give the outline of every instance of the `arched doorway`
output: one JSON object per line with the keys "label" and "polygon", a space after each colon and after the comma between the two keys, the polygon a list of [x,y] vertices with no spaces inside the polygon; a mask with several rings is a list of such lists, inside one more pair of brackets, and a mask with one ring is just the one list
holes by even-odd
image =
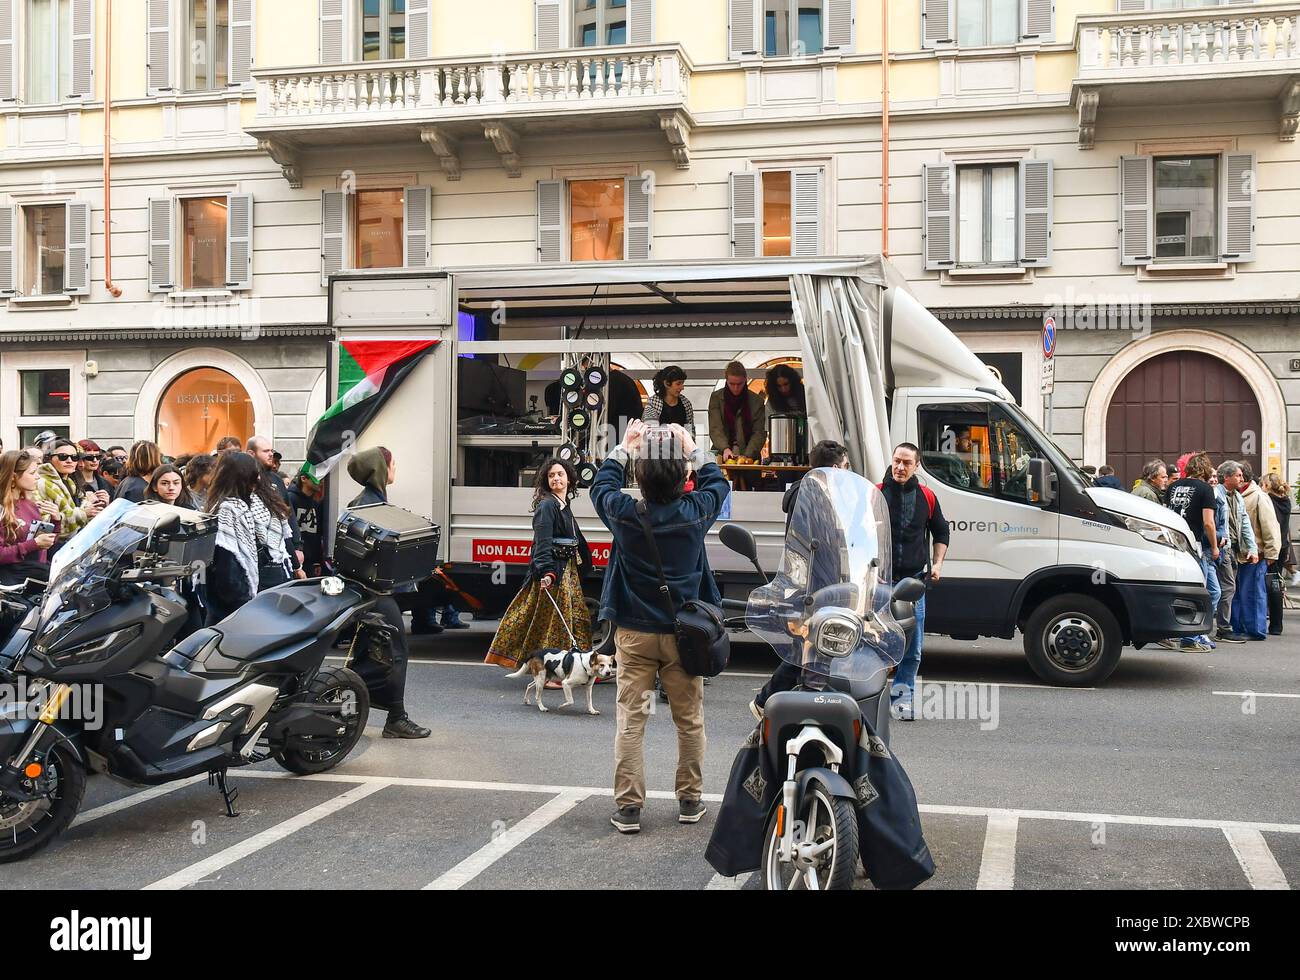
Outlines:
{"label": "arched doorway", "polygon": [[1206,450],[1216,464],[1231,458],[1247,462],[1261,474],[1261,408],[1251,386],[1235,368],[1219,358],[1200,351],[1174,350],[1149,358],[1132,369],[1113,393],[1106,416],[1106,462],[1114,468],[1124,486],[1130,486],[1148,459],[1162,458],[1172,465],[1181,454],[1193,450]]}
{"label": "arched doorway", "polygon": [[174,457],[192,453],[210,452],[223,437],[235,435],[243,446],[255,433],[255,415],[252,400],[244,387],[234,376],[216,368],[202,367],[187,371],[174,379],[159,400],[156,423],[157,441],[164,455]]}

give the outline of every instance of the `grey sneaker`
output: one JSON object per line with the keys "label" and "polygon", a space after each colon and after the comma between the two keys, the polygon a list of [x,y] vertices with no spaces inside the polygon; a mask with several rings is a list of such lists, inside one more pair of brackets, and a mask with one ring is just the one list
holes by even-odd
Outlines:
{"label": "grey sneaker", "polygon": [[641,807],[630,806],[617,809],[611,818],[611,824],[622,834],[634,834],[639,832],[640,828],[639,820]]}
{"label": "grey sneaker", "polygon": [[1219,630],[1216,634],[1216,639],[1221,642],[1234,643],[1245,643],[1247,638],[1243,635],[1225,630]]}
{"label": "grey sneaker", "polygon": [[703,803],[698,800],[691,800],[681,799],[679,803],[679,823],[688,824],[696,823],[704,816],[707,811]]}
{"label": "grey sneaker", "polygon": [[1172,638],[1158,640],[1155,645],[1165,649],[1176,651],[1182,650],[1182,645],[1179,640]]}

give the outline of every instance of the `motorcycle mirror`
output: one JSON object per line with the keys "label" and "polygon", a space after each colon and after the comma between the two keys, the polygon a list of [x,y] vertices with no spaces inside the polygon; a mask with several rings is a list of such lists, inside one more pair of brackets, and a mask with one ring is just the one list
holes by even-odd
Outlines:
{"label": "motorcycle mirror", "polygon": [[719,538],[724,546],[750,561],[761,576],[766,579],[766,574],[761,567],[758,561],[756,541],[752,533],[746,528],[736,523],[726,523],[719,531]]}
{"label": "motorcycle mirror", "polygon": [[895,585],[891,598],[895,600],[910,603],[914,603],[925,595],[925,584],[917,578],[910,577],[902,580]]}

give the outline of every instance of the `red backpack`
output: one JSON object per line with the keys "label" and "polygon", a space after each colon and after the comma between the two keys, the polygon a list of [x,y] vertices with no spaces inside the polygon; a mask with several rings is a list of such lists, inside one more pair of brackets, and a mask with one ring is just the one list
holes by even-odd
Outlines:
{"label": "red backpack", "polygon": [[[934,512],[936,504],[936,497],[933,491],[927,485],[918,484],[919,488],[923,494],[928,506],[927,522]],[[877,488],[883,492],[883,482],[876,484]]]}

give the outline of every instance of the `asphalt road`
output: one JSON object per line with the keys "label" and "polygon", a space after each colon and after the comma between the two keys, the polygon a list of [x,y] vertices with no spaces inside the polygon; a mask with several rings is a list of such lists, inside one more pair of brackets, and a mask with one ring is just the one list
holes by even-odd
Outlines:
{"label": "asphalt road", "polygon": [[[722,879],[702,860],[713,814],[696,826],[679,826],[671,790],[677,744],[665,704],[647,726],[647,771],[651,794],[638,837],[621,837],[610,827],[614,686],[595,689],[599,718],[586,715],[581,693],[574,707],[558,710],[561,692],[547,692],[548,714],[522,704],[523,683],[479,662],[491,635],[487,623],[468,632],[414,639],[407,701],[413,717],[434,729],[427,741],[403,742],[379,739],[380,713],[346,764],[324,777],[290,778],[271,764],[233,774],[242,816],[229,820],[205,780],[144,791],[92,777],[79,822],[50,849],[23,863],[0,867],[0,888],[537,888],[755,888],[757,879]],[[924,888],[1272,888],[1300,883],[1300,669],[1300,614],[1291,613],[1287,636],[1196,654],[1128,650],[1115,675],[1099,690],[1045,688],[1027,669],[1018,642],[927,639],[918,722],[893,726],[892,746],[914,781],[937,874]],[[765,647],[738,643],[731,668],[706,688],[706,792],[721,794],[734,752],[752,725],[746,706],[775,661]],[[958,719],[953,695],[975,692]],[[929,681],[987,685],[973,690]]]}

